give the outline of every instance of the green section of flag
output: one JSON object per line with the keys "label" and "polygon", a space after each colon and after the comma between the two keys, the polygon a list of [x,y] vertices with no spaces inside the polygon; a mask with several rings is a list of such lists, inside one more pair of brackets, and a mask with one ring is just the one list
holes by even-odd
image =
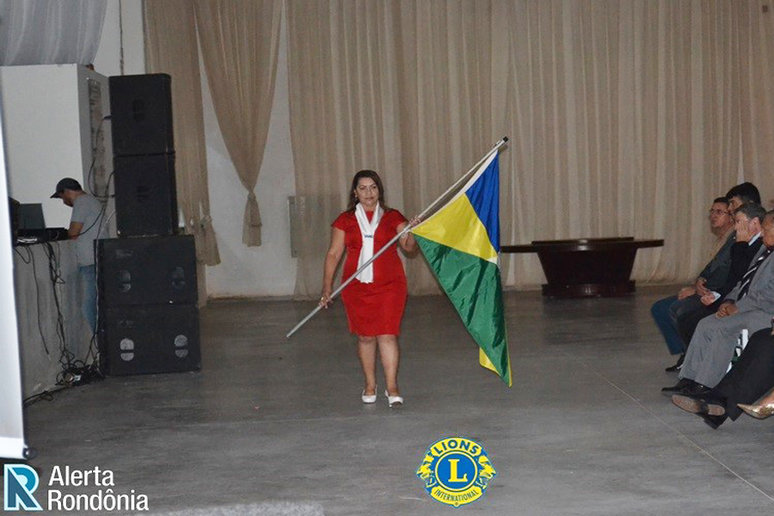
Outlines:
{"label": "green section of flag", "polygon": [[500,273],[497,264],[432,241],[415,234],[416,239],[433,272],[459,314],[468,331],[492,364],[494,370],[506,384],[511,385],[511,375],[504,319]]}

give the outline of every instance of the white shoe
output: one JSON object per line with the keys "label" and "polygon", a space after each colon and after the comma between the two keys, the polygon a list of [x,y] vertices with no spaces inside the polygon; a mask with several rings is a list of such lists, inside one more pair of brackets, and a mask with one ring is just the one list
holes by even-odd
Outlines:
{"label": "white shoe", "polygon": [[388,392],[385,389],[384,393],[388,400],[388,403],[389,407],[397,406],[401,406],[403,403],[403,397],[399,396],[390,396]]}
{"label": "white shoe", "polygon": [[364,404],[372,404],[376,402],[377,397],[376,392],[376,387],[373,395],[366,395],[364,389],[361,394],[361,399]]}

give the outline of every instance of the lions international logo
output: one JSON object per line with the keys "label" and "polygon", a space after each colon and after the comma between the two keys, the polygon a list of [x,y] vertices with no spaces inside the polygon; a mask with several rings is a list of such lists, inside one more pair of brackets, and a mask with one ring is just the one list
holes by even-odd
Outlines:
{"label": "lions international logo", "polygon": [[418,477],[425,482],[425,488],[429,495],[439,502],[457,507],[473,502],[482,496],[487,487],[488,482],[497,474],[485,451],[477,442],[459,436],[438,440],[429,447],[416,473]]}

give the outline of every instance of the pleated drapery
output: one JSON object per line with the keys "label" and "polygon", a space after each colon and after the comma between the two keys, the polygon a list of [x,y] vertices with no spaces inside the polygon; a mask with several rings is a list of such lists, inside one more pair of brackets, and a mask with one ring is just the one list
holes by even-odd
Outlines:
{"label": "pleated drapery", "polygon": [[[710,238],[705,214],[709,203],[743,178],[756,182],[763,193],[772,191],[772,94],[774,83],[774,20],[753,0],[489,0],[361,2],[330,0],[287,0],[291,124],[297,188],[310,229],[301,243],[296,290],[299,297],[319,294],[323,257],[330,233],[328,223],[344,208],[350,178],[359,168],[374,168],[386,177],[388,199],[409,216],[418,212],[505,134],[512,138],[501,158],[501,216],[503,245],[539,239],[623,236],[666,239],[665,248],[639,252],[633,275],[637,280],[672,281],[692,278],[702,264]],[[506,286],[535,286],[543,281],[542,269],[534,255],[502,256]],[[435,282],[420,259],[408,263],[410,293],[437,292]]]}
{"label": "pleated drapery", "polygon": [[3,0],[0,4],[0,66],[13,65],[58,64],[92,64],[100,43],[107,2],[87,0]]}
{"label": "pleated drapery", "polygon": [[171,78],[176,181],[178,202],[183,214],[186,231],[194,236],[199,267],[200,303],[206,302],[206,294],[203,265],[215,265],[221,262],[210,211],[207,164],[205,145],[199,59],[193,6],[186,0],[145,0],[144,5],[146,48],[146,66],[149,73],[168,73]]}
{"label": "pleated drapery", "polygon": [[401,141],[397,113],[400,100],[397,89],[398,77],[393,37],[396,13],[389,2],[353,2],[349,0],[288,2],[288,56],[290,97],[291,135],[295,169],[304,172],[296,174],[297,213],[304,236],[299,243],[297,293],[303,296],[319,292],[322,272],[320,259],[326,251],[332,221],[346,206],[351,178],[357,170],[367,168],[379,170],[387,192],[387,204],[401,207],[404,171],[401,167]]}
{"label": "pleated drapery", "polygon": [[249,246],[261,246],[261,218],[254,190],[260,170],[267,138],[275,83],[282,3],[274,0],[253,0],[242,2],[223,0],[196,0],[194,4],[204,64],[219,126],[227,148],[240,180],[247,192],[243,226],[243,243]]}

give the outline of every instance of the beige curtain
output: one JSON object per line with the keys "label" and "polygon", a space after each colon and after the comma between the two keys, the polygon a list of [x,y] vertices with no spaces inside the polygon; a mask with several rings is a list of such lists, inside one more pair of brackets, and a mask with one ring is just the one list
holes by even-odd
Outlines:
{"label": "beige curtain", "polygon": [[357,170],[369,168],[378,171],[385,185],[387,204],[403,210],[403,181],[406,174],[418,174],[417,170],[408,171],[401,168],[401,139],[398,115],[400,96],[397,89],[395,38],[396,13],[389,2],[354,2],[350,0],[288,1],[288,56],[292,147],[296,174],[297,214],[303,233],[299,248],[296,294],[300,296],[320,295],[322,276],[322,260],[329,241],[331,223],[346,206],[352,177]]}
{"label": "beige curtain", "polygon": [[[412,215],[421,212],[477,161],[504,134],[496,134],[491,123],[490,105],[492,48],[490,35],[491,15],[490,1],[450,0],[412,1],[399,2],[399,21],[394,40],[398,53],[399,87],[399,109],[398,113],[402,147],[402,163],[405,210]],[[407,261],[407,273],[412,293],[437,293],[439,288],[423,258]]]}
{"label": "beige curtain", "polygon": [[[494,72],[495,101],[506,106],[502,113],[493,108],[494,119],[515,137],[508,154],[510,172],[502,175],[509,202],[503,206],[504,241],[525,242],[536,239],[594,237],[631,235],[640,238],[665,238],[665,248],[640,252],[635,265],[634,278],[653,281],[673,281],[694,275],[706,253],[707,237],[706,209],[712,199],[736,183],[739,157],[738,84],[735,64],[738,59],[729,18],[734,2],[636,1],[517,2],[497,0],[493,18],[498,50]],[[543,281],[538,260],[532,255],[506,257],[508,284],[522,286]]]}
{"label": "beige curtain", "polygon": [[[762,194],[764,206],[768,209],[774,208],[774,136],[774,47],[774,5],[761,2],[748,1],[734,10],[736,17],[738,40],[738,57],[740,69],[740,112],[742,169],[746,178],[758,185]],[[765,7],[768,11],[762,12]]]}
{"label": "beige curtain", "polygon": [[244,214],[243,243],[249,246],[261,246],[261,219],[258,205],[254,191],[262,162],[268,131],[274,92],[282,3],[275,0],[230,1],[226,0],[196,0],[194,3],[203,59],[218,121],[225,143],[240,180],[248,193]]}
{"label": "beige curtain", "polygon": [[[501,158],[501,218],[503,243],[525,243],[535,239],[625,236],[665,239],[665,248],[640,251],[633,277],[647,281],[689,280],[700,268],[710,241],[705,212],[712,200],[742,179],[754,181],[771,197],[774,160],[772,106],[774,58],[774,17],[753,0],[505,0],[360,2],[288,0],[291,124],[297,184],[306,201],[307,218],[318,222],[302,245],[296,292],[300,295],[315,295],[319,287],[322,260],[329,233],[327,225],[344,206],[348,178],[358,167],[350,156],[380,152],[372,166],[383,169],[388,158],[392,200],[398,185],[406,214],[417,213],[504,134],[512,138]],[[534,286],[544,281],[538,259],[531,255],[502,256],[507,286]],[[433,292],[435,285],[421,260],[409,264],[410,292]],[[395,73],[395,82],[368,95],[351,88],[353,84],[373,89],[370,78],[377,70],[383,76]]]}
{"label": "beige curtain", "polygon": [[[210,214],[209,196],[198,53],[193,8],[187,0],[146,0],[144,4],[146,65],[148,73],[166,73],[171,76],[173,121],[176,158],[176,177],[178,202],[183,214],[186,230],[196,238],[197,258],[200,264],[213,265],[220,263],[216,237]],[[200,299],[203,303],[206,299],[206,293],[203,268],[199,267]]]}
{"label": "beige curtain", "polygon": [[[421,2],[398,2],[308,1],[288,1],[289,64],[292,142],[300,206],[299,213],[306,235],[299,252],[296,295],[311,296],[320,293],[322,264],[330,233],[330,222],[345,208],[352,175],[361,168],[376,169],[384,179],[388,203],[410,217],[430,203],[494,143],[488,122],[489,78],[488,11],[476,7],[488,2],[434,0]],[[407,261],[409,279],[414,292],[437,292],[437,284],[421,258]],[[476,37],[458,38],[459,33],[468,33]]]}

